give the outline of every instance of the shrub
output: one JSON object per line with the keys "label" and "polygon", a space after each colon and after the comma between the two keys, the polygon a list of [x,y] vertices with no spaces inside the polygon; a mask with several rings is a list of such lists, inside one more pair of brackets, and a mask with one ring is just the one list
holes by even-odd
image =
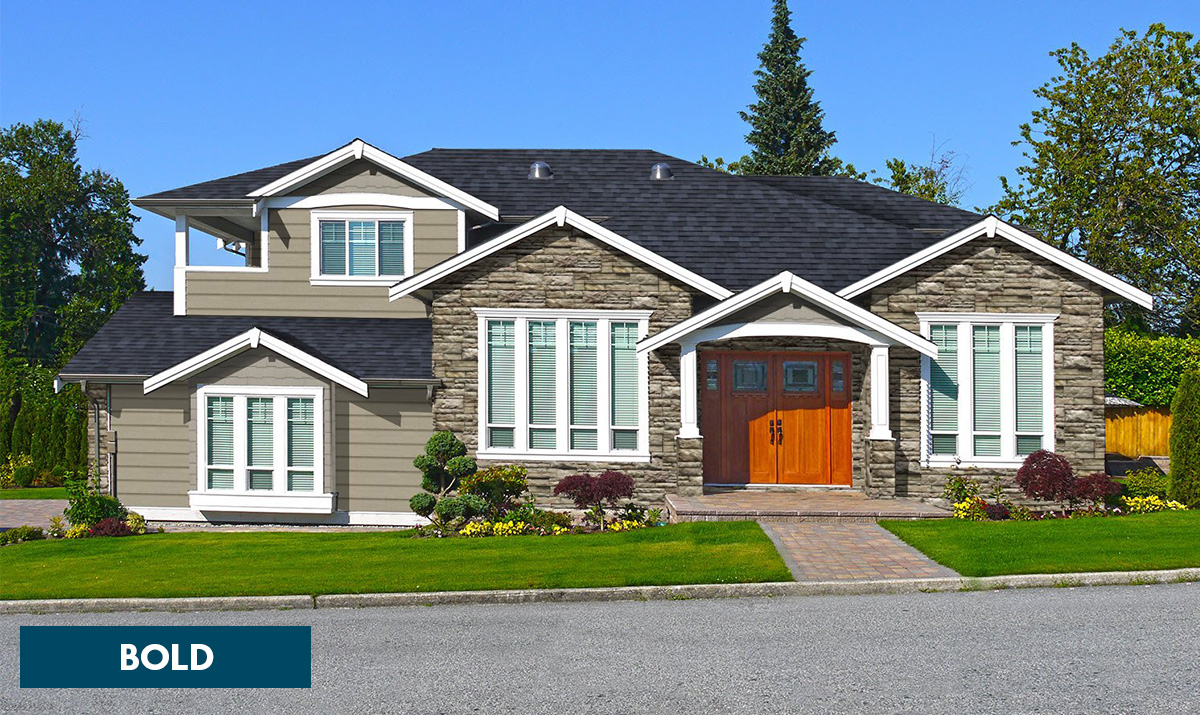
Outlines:
{"label": "shrub", "polygon": [[128,514],[117,498],[99,493],[95,486],[84,480],[74,479],[66,482],[69,503],[64,513],[72,525],[92,526],[106,519],[115,519],[122,522]]}
{"label": "shrub", "polygon": [[61,466],[56,466],[48,473],[43,474],[38,480],[41,486],[48,487],[60,487],[64,485],[68,475],[67,470]]}
{"label": "shrub", "polygon": [[572,519],[570,514],[540,509],[530,504],[525,504],[509,510],[501,517],[500,521],[511,522],[520,521],[530,525],[542,533],[553,533],[557,530],[568,530],[572,525]]}
{"label": "shrub", "polygon": [[432,514],[437,503],[437,497],[431,493],[425,492],[419,492],[410,499],[410,508],[419,515],[427,518]]}
{"label": "shrub", "polygon": [[633,497],[634,483],[633,478],[623,473],[609,470],[597,476],[585,474],[577,474],[566,477],[555,486],[553,491],[554,495],[565,495],[571,498],[577,508],[588,509],[583,520],[603,527],[605,515],[604,504],[615,505],[620,499]]}
{"label": "shrub", "polygon": [[964,476],[952,476],[948,478],[943,490],[942,497],[951,503],[956,504],[967,500],[980,494],[981,485],[976,481]]}
{"label": "shrub", "polygon": [[448,526],[459,519],[470,519],[486,511],[486,504],[479,497],[472,495],[464,495],[462,496],[450,496],[439,499],[434,508],[434,513],[441,525]]}
{"label": "shrub", "polygon": [[1124,478],[1124,493],[1128,496],[1135,497],[1156,496],[1163,500],[1167,500],[1170,484],[1170,479],[1156,468],[1146,468],[1127,473]]}
{"label": "shrub", "polygon": [[954,518],[972,521],[988,521],[987,504],[981,497],[971,497],[963,501],[954,504]]}
{"label": "shrub", "polygon": [[1128,513],[1133,514],[1139,514],[1150,513],[1167,510],[1183,510],[1187,508],[1186,505],[1174,500],[1165,501],[1157,496],[1148,496],[1146,497],[1122,497],[1121,501],[1123,502]]}
{"label": "shrub", "polygon": [[143,516],[135,512],[128,512],[125,523],[132,535],[142,535],[146,533],[146,521]]}
{"label": "shrub", "polygon": [[1035,521],[1040,517],[1027,507],[1017,504],[1008,505],[1009,511],[1009,518],[1015,521]]}
{"label": "shrub", "polygon": [[[14,473],[18,468],[26,466],[32,466],[32,459],[28,454],[8,455],[4,463],[0,464],[0,488],[10,487],[15,486]],[[0,425],[0,430],[4,426]]]}
{"label": "shrub", "polygon": [[31,487],[37,475],[35,467],[31,465],[23,465],[13,470],[13,482],[16,487],[24,488]]}
{"label": "shrub", "polygon": [[89,534],[94,537],[119,537],[128,536],[134,534],[124,520],[114,517],[109,517],[99,521],[89,529]]}
{"label": "shrub", "polygon": [[645,528],[646,525],[644,521],[621,519],[616,519],[608,525],[608,529],[613,532],[625,532]]}
{"label": "shrub", "polygon": [[0,533],[0,545],[12,544],[44,538],[43,528],[26,525],[10,528]]}
{"label": "shrub", "polygon": [[1120,494],[1123,486],[1102,472],[1097,472],[1086,476],[1077,478],[1073,481],[1071,502],[1079,501],[1088,502],[1097,506],[1105,502],[1108,497],[1114,497]]}
{"label": "shrub", "polygon": [[90,527],[83,524],[78,524],[70,527],[64,534],[64,538],[69,539],[74,539],[87,538],[91,536]]}
{"label": "shrub", "polygon": [[985,512],[988,520],[995,521],[1009,520],[1011,513],[1010,507],[1002,503],[985,503]]}
{"label": "shrub", "polygon": [[1066,458],[1044,449],[1035,451],[1027,457],[1017,473],[1016,482],[1026,497],[1047,501],[1066,502],[1072,500],[1075,496],[1074,486],[1075,478],[1073,470]]}
{"label": "shrub", "polygon": [[464,477],[459,481],[459,490],[461,494],[478,496],[486,502],[486,511],[491,519],[495,520],[506,511],[512,508],[518,498],[528,490],[527,473],[525,467],[512,465],[486,467]]}
{"label": "shrub", "polygon": [[66,528],[63,517],[59,516],[54,516],[50,518],[50,526],[48,530],[48,535],[55,538],[63,538],[66,532]]}
{"label": "shrub", "polygon": [[1105,392],[1151,406],[1173,405],[1173,399],[1185,373],[1200,369],[1200,339],[1142,335],[1114,327],[1105,331],[1105,356],[1104,371]]}
{"label": "shrub", "polygon": [[416,458],[413,463],[422,474],[422,489],[440,497],[454,490],[459,479],[476,471],[475,461],[466,455],[467,450],[464,444],[449,431],[440,431],[434,433],[426,443],[424,453]]}
{"label": "shrub", "polygon": [[1193,370],[1184,374],[1172,404],[1172,423],[1170,437],[1170,452],[1171,478],[1170,497],[1174,500],[1185,504],[1190,508],[1200,508],[1200,370]]}

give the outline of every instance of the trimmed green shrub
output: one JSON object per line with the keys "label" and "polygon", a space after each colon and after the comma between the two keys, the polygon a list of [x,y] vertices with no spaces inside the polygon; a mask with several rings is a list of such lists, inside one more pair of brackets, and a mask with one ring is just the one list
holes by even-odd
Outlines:
{"label": "trimmed green shrub", "polygon": [[1171,406],[1172,422],[1170,438],[1171,498],[1192,508],[1200,508],[1200,370],[1191,370],[1183,376]]}
{"label": "trimmed green shrub", "polygon": [[44,538],[43,528],[26,525],[6,529],[6,530],[0,533],[0,545],[15,544],[20,542],[40,539]]}
{"label": "trimmed green shrub", "polygon": [[74,479],[65,482],[69,503],[64,512],[71,524],[90,527],[106,519],[115,519],[123,522],[128,513],[117,498],[99,493],[96,488],[85,480]]}
{"label": "trimmed green shrub", "polygon": [[37,471],[33,465],[25,464],[15,468],[12,473],[12,478],[15,486],[23,488],[30,487],[37,475]]}
{"label": "trimmed green shrub", "polygon": [[410,500],[410,507],[414,513],[427,518],[433,513],[437,500],[436,496],[427,492],[421,492],[414,495]]}
{"label": "trimmed green shrub", "polygon": [[1105,330],[1105,389],[1108,393],[1150,406],[1170,406],[1183,374],[1193,370],[1200,370],[1200,338],[1188,338],[1143,335],[1119,328]]}
{"label": "trimmed green shrub", "polygon": [[425,445],[425,453],[417,457],[413,463],[422,474],[422,487],[425,491],[441,496],[453,491],[461,478],[476,471],[476,462],[466,455],[466,446],[449,431],[434,432]]}
{"label": "trimmed green shrub", "polygon": [[1167,499],[1169,495],[1170,479],[1155,468],[1146,468],[1127,473],[1122,480],[1124,485],[1124,495],[1134,498],[1156,496],[1163,500]]}
{"label": "trimmed green shrub", "polygon": [[514,506],[517,499],[527,491],[527,471],[523,466],[510,465],[486,467],[462,478],[459,485],[460,494],[469,495],[478,495],[486,504],[486,510],[490,519],[494,522],[506,511]]}
{"label": "trimmed green shrub", "polygon": [[448,524],[465,516],[466,506],[462,500],[458,497],[449,496],[439,499],[434,508],[434,513],[438,520],[443,524]]}

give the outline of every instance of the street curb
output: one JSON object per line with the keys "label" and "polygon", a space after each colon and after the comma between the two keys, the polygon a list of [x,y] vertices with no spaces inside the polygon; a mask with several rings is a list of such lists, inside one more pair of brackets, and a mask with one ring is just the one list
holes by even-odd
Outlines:
{"label": "street curb", "polygon": [[974,578],[961,577],[859,581],[786,582],[585,588],[579,589],[536,589],[402,593],[152,599],[60,599],[0,601],[0,614],[73,613],[151,611],[218,611],[341,608],[566,602],[593,602],[785,597],[828,595],[868,595],[995,590],[1018,588],[1143,585],[1200,581],[1200,567],[1170,570],[1017,575]]}

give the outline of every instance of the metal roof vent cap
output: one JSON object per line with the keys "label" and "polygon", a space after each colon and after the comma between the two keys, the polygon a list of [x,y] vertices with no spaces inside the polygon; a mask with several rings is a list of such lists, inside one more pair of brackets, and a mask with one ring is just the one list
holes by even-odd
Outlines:
{"label": "metal roof vent cap", "polygon": [[553,173],[548,163],[544,161],[539,160],[532,163],[529,170],[528,179],[534,180],[549,179],[553,177]]}
{"label": "metal roof vent cap", "polygon": [[651,180],[669,180],[674,178],[673,172],[668,164],[659,162],[661,163],[655,163],[652,167],[650,176]]}

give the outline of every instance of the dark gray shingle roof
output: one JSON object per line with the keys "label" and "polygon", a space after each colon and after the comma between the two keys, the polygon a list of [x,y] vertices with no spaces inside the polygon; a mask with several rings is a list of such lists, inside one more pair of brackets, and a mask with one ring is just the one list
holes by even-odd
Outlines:
{"label": "dark gray shingle roof", "polygon": [[144,196],[138,199],[160,200],[165,199],[189,200],[202,199],[234,199],[247,200],[247,194],[288,174],[324,156],[319,155],[203,182]]}
{"label": "dark gray shingle roof", "polygon": [[173,316],[173,292],[144,292],[134,294],[59,372],[64,375],[114,375],[151,376],[253,328],[257,327],[361,379],[432,379],[430,321],[425,319],[302,318],[280,317],[207,316]]}

